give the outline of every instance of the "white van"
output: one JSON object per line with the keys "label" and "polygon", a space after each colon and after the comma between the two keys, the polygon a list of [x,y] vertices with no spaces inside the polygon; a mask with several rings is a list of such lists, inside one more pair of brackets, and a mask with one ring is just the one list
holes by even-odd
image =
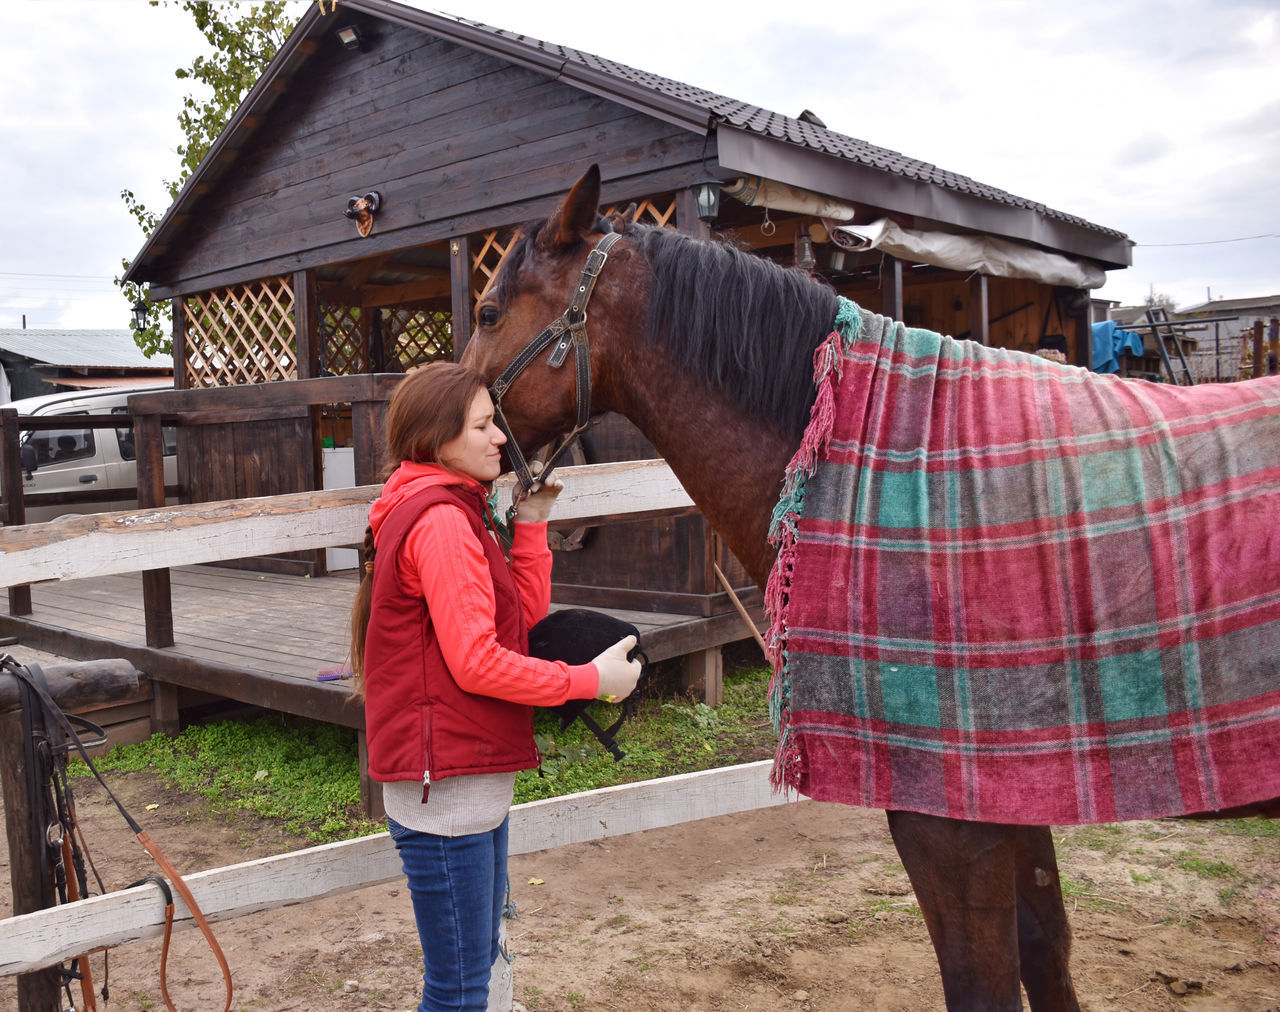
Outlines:
{"label": "white van", "polygon": [[[107,388],[57,393],[18,400],[7,405],[23,416],[67,416],[68,427],[56,430],[24,431],[20,437],[24,495],[97,489],[119,490],[119,499],[80,504],[50,505],[28,505],[24,513],[29,524],[63,517],[136,508],[136,456],[132,428],[96,429],[75,426],[74,415],[128,414],[127,400],[130,395],[147,391],[173,389],[168,383],[151,386]],[[165,485],[177,484],[176,433],[174,427],[162,428]]]}

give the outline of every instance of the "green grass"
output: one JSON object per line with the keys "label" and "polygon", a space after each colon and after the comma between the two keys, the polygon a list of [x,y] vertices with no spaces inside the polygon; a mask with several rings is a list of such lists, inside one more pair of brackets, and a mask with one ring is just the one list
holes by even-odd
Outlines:
{"label": "green grass", "polygon": [[[376,832],[382,827],[363,818],[360,807],[356,736],[352,729],[275,715],[191,725],[174,738],[157,735],[140,744],[119,746],[94,763],[111,784],[110,773],[149,772],[169,785],[202,796],[213,813],[242,811],[280,822],[285,830],[313,842],[328,842]],[[770,757],[777,739],[767,717],[768,668],[752,668],[725,675],[724,699],[718,709],[686,700],[655,697],[639,701],[633,719],[620,730],[616,739],[628,758],[617,764],[580,721],[560,733],[557,719],[547,711],[536,711],[535,732],[543,758],[541,770],[524,771],[517,779],[514,800],[518,803]],[[612,723],[620,709],[597,702],[590,711],[601,727]],[[90,775],[81,761],[71,763],[72,776]]]}
{"label": "green grass", "polygon": [[[519,803],[625,783],[725,766],[772,756],[776,736],[768,719],[767,699],[768,669],[757,667],[726,676],[722,704],[715,709],[702,703],[656,698],[641,699],[632,720],[623,726],[616,739],[627,758],[618,764],[580,721],[560,733],[557,719],[548,711],[539,711],[535,720],[535,736],[543,756],[542,768],[522,772],[516,780],[515,801]],[[620,708],[600,703],[592,705],[592,717],[605,728],[620,714]]]}
{"label": "green grass", "polygon": [[1176,864],[1181,869],[1192,873],[1202,878],[1239,877],[1240,873],[1236,868],[1226,862],[1207,860],[1188,851],[1180,851],[1176,858]]}
{"label": "green grass", "polygon": [[[377,828],[360,815],[360,792],[355,733],[350,729],[270,715],[246,721],[230,720],[186,727],[175,739],[158,734],[139,744],[119,746],[94,763],[102,773],[148,771],[172,786],[201,796],[217,811],[242,811],[281,822],[286,831],[313,841],[330,841],[370,832]],[[71,776],[89,776],[87,768],[79,759],[71,763]]]}
{"label": "green grass", "polygon": [[1258,817],[1222,821],[1215,824],[1215,830],[1230,835],[1269,840],[1280,839],[1280,818],[1274,819],[1269,819]]}

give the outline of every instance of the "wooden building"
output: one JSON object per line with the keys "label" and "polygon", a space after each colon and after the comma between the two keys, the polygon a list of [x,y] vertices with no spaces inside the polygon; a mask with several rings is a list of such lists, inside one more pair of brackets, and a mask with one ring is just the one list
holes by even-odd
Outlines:
{"label": "wooden building", "polygon": [[25,328],[0,330],[0,403],[70,390],[151,385],[170,381],[174,372],[168,355],[159,354],[147,358],[135,343],[133,332],[126,329],[76,329]]}
{"label": "wooden building", "polygon": [[[730,237],[773,259],[805,265],[867,308],[960,336],[1030,351],[1045,343],[1088,365],[1088,289],[1130,262],[1130,241],[1121,233],[825,128],[812,113],[791,118],[589,54],[387,0],[345,0],[339,5],[312,5],[135,258],[126,279],[150,285],[150,298],[173,301],[175,386],[201,408],[183,434],[183,484],[193,501],[314,489],[322,485],[322,442],[350,445],[349,407],[342,403],[273,410],[266,391],[255,414],[217,414],[217,390],[227,387],[399,371],[430,358],[459,355],[472,326],[473,305],[519,223],[546,215],[589,163],[601,165],[606,203],[646,221],[692,234]],[[743,591],[746,580],[698,516],[566,533],[555,571],[557,601],[709,617],[732,611],[715,574],[717,563]],[[652,456],[638,432],[614,418],[583,439],[586,462]],[[374,482],[379,468],[372,444],[354,447],[356,482]],[[718,211],[700,216],[694,185],[709,179],[722,184]],[[719,643],[709,640],[697,663],[715,667]],[[322,572],[319,559],[294,562]]]}

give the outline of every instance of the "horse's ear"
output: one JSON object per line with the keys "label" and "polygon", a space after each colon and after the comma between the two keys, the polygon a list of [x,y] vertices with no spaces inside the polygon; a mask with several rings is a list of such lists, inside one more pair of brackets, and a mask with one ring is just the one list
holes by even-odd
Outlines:
{"label": "horse's ear", "polygon": [[599,215],[600,185],[600,173],[598,165],[593,164],[574,185],[562,205],[547,222],[538,237],[539,245],[552,248],[564,248],[578,244],[592,230]]}

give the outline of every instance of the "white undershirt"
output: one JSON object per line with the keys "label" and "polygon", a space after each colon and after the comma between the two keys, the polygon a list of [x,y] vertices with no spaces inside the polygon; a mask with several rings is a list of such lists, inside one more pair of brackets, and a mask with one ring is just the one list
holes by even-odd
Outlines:
{"label": "white undershirt", "polygon": [[516,772],[451,776],[431,783],[426,805],[422,802],[423,784],[419,781],[396,781],[383,784],[383,802],[387,816],[404,827],[437,836],[454,837],[491,831],[499,826],[505,818],[512,804]]}

